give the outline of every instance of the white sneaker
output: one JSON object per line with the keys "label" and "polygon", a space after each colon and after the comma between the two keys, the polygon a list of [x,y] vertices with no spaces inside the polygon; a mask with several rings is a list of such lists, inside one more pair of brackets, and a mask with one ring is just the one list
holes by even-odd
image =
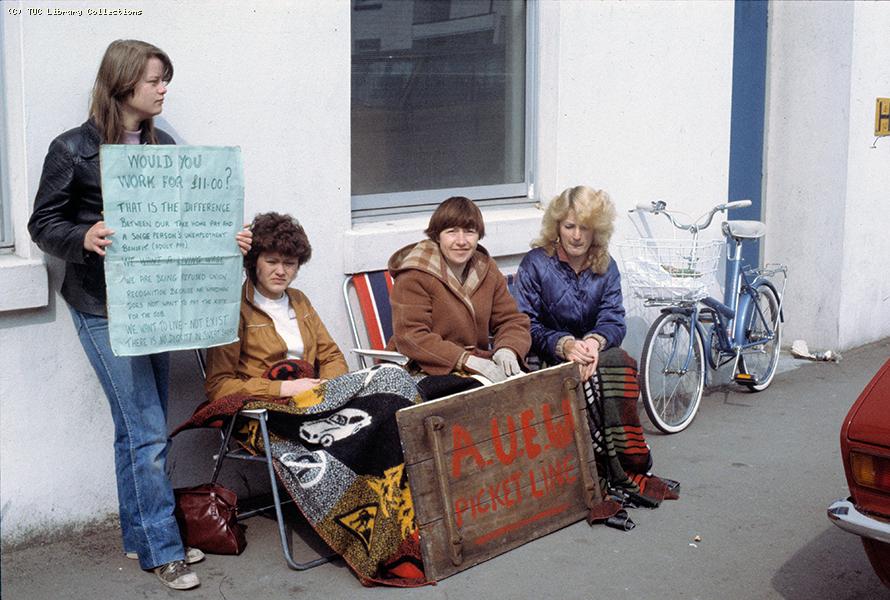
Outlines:
{"label": "white sneaker", "polygon": [[[185,547],[185,564],[193,564],[201,561],[205,559],[205,553],[199,549],[190,547]],[[124,555],[129,559],[138,560],[138,554],[134,552],[128,552]]]}
{"label": "white sneaker", "polygon": [[168,563],[155,568],[154,571],[158,578],[167,586],[173,589],[182,590],[191,589],[200,585],[199,578],[184,561],[180,560]]}

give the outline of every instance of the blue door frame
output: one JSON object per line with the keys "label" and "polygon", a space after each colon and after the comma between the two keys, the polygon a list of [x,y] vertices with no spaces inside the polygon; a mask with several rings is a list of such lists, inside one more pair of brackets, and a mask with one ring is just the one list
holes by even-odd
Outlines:
{"label": "blue door frame", "polygon": [[[730,218],[737,219],[763,220],[763,200],[762,195],[767,53],[767,16],[768,2],[764,0],[736,0],[734,7],[734,32],[729,173],[728,200],[750,199],[753,204],[748,208],[731,210]],[[747,243],[743,256],[746,263],[756,266],[760,264],[760,243]]]}

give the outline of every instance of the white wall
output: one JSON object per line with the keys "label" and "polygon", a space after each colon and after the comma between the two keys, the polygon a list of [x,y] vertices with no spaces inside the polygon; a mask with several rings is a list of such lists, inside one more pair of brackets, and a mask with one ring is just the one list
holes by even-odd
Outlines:
{"label": "white wall", "polygon": [[890,334],[890,234],[890,137],[885,137],[874,143],[875,98],[890,97],[890,67],[888,63],[890,32],[890,4],[858,2],[855,6],[853,18],[854,35],[851,62],[847,181],[844,223],[844,252],[842,268],[838,347],[847,348],[883,338]]}
{"label": "white wall", "polygon": [[[543,3],[544,13],[558,12],[558,25],[552,25],[551,44],[543,44],[543,79],[548,83],[541,92],[542,152],[552,152],[555,159],[541,158],[548,170],[542,170],[540,190],[544,198],[551,198],[566,187],[581,184],[608,190],[619,209],[615,240],[640,236],[626,211],[638,203],[660,199],[695,216],[726,199],[728,179],[732,66],[733,3],[641,2],[620,3],[576,1]],[[625,305],[628,312],[628,336],[623,347],[638,357],[648,325],[655,313],[642,307],[625,288]],[[656,236],[673,237],[674,231],[663,217],[647,219]],[[719,238],[719,226],[705,233]]]}
{"label": "white wall", "polygon": [[[207,3],[102,3],[103,8],[143,9],[140,17],[10,16],[7,7],[85,8],[88,3],[3,3],[4,41],[9,30],[21,40],[25,62],[19,65],[21,81],[7,74],[10,95],[22,97],[27,181],[22,193],[13,201],[31,207],[46,149],[56,135],[85,121],[90,87],[104,49],[112,39],[140,36],[164,49],[174,61],[175,74],[159,125],[173,134],[180,143],[242,146],[246,184],[245,218],[265,209],[292,212],[300,218],[314,244],[314,259],[301,271],[299,282],[339,341],[346,346],[347,328],[337,285],[342,273],[342,231],[349,227],[349,76],[350,72],[349,1],[316,3],[297,1],[268,3],[219,2]],[[2,399],[0,455],[2,478],[2,531],[4,542],[71,523],[103,517],[116,509],[112,454],[112,429],[106,401],[80,347],[64,303],[57,294],[62,272],[53,260],[52,295],[48,309],[0,313],[2,335],[0,389]],[[198,483],[207,479],[213,437],[203,433],[185,433],[173,448],[175,484]],[[176,358],[184,373],[173,377],[170,424],[183,421],[200,399],[193,364],[187,355]]]}
{"label": "white wall", "polygon": [[845,349],[890,335],[890,279],[885,261],[890,251],[887,229],[890,224],[890,140],[884,138],[872,150],[875,97],[890,95],[890,71],[887,66],[890,7],[887,3],[845,2],[777,2],[770,5],[769,98],[766,173],[766,220],[770,230],[765,247],[766,260],[789,264],[789,279],[784,308],[786,319],[785,340],[806,339],[811,348]]}
{"label": "white wall", "polygon": [[[350,62],[349,1],[249,3],[231,0],[210,3],[106,2],[102,6],[144,10],[141,17],[2,17],[4,41],[14,39],[26,58],[17,67],[23,79],[7,81],[8,91],[20,98],[24,113],[17,124],[23,138],[11,148],[21,155],[26,178],[14,200],[19,231],[30,209],[47,145],[57,134],[85,120],[88,91],[105,45],[118,37],[142,37],[164,48],[175,62],[175,74],[160,123],[182,143],[241,145],[244,157],[247,219],[260,210],[293,212],[304,224],[314,247],[313,259],[301,272],[297,283],[312,299],[340,346],[351,347],[339,287],[343,272],[381,266],[396,247],[420,237],[425,217],[349,227],[349,102]],[[663,197],[695,213],[725,198],[727,181],[733,10],[731,3],[567,2],[540,2],[540,69],[537,197],[545,202],[566,186],[583,184],[609,189],[622,213],[639,201]],[[51,260],[52,292],[48,308],[0,313],[0,398],[0,463],[3,542],[9,543],[116,512],[111,446],[112,432],[104,398],[79,345],[63,301],[57,295],[61,265]],[[540,211],[525,209],[487,212],[487,246],[507,264],[514,264],[538,229]],[[206,432],[188,432],[177,438],[171,457],[175,485],[195,484],[208,479],[214,437]],[[188,353],[175,354],[170,424],[183,421],[201,398]],[[22,3],[4,3],[4,7],[83,8],[85,3]],[[646,314],[631,305],[632,331],[645,329]],[[634,233],[628,218],[621,215],[617,239]],[[638,352],[642,333],[632,333],[627,349]]]}

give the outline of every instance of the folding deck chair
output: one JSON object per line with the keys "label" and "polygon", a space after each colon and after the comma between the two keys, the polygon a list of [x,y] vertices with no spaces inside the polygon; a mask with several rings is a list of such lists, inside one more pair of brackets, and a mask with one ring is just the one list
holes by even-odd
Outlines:
{"label": "folding deck chair", "polygon": [[[282,503],[273,466],[267,422],[268,414],[267,409],[246,409],[231,418],[224,432],[220,429],[221,443],[218,454],[214,456],[215,463],[210,483],[215,483],[225,460],[230,459],[253,462],[265,463],[272,490],[273,504],[238,514],[237,519],[240,521],[265,512],[272,507],[275,511],[281,545],[285,560],[289,568],[300,571],[307,570],[328,562],[337,555],[333,554],[302,563],[295,561],[288,546],[285,523],[282,505],[294,502],[290,499]],[[264,456],[255,456],[241,448],[230,448],[230,443],[235,424],[239,417],[253,420],[258,422],[264,445]],[[206,365],[204,357],[200,350],[194,350],[202,377],[206,379]]]}
{"label": "folding deck chair", "polygon": [[[342,289],[354,343],[356,349],[384,350],[393,332],[390,297],[393,281],[387,270],[379,270],[348,275],[343,284]],[[360,337],[356,316],[349,294],[351,288],[355,293],[365,329],[365,341]],[[372,359],[359,353],[359,359],[363,368],[372,366]]]}

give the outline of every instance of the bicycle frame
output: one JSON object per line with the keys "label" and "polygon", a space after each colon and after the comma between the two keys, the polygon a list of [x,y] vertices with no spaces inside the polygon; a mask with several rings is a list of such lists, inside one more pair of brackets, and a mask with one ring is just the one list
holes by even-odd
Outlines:
{"label": "bicycle frame", "polygon": [[[771,287],[779,300],[779,319],[784,321],[781,305],[784,298],[784,284],[781,294],[759,269],[743,269],[741,254],[743,242],[725,233],[727,250],[726,263],[733,286],[724,290],[723,302],[710,296],[695,302],[676,304],[662,308],[661,312],[684,314],[690,318],[690,334],[683,366],[677,374],[683,374],[688,370],[693,354],[693,329],[700,335],[710,368],[718,368],[731,360],[737,363],[744,350],[768,342],[776,336],[757,302],[756,288],[760,285],[767,285]],[[760,319],[766,327],[766,336],[745,343],[745,327],[749,325],[748,319],[738,317],[748,314],[752,303]],[[676,227],[691,231],[695,237],[699,231],[709,226],[716,211],[712,211],[703,225],[681,226],[670,214],[664,213]],[[712,326],[715,337],[702,324],[699,303],[710,309],[716,319]],[[726,361],[715,364],[711,358],[713,349],[730,356]],[[678,349],[672,345],[670,357],[674,357]],[[749,278],[749,273],[756,273],[753,278]],[[716,339],[716,347],[712,349],[712,344]],[[776,271],[785,271],[784,266]]]}
{"label": "bicycle frame", "polygon": [[[684,430],[698,413],[704,387],[713,376],[710,372],[732,362],[732,381],[754,392],[765,390],[773,379],[778,365],[783,317],[782,309],[787,273],[786,266],[772,264],[761,267],[742,266],[742,244],[765,235],[765,225],[758,221],[726,221],[722,227],[727,253],[724,262],[727,285],[722,294],[723,301],[706,294],[711,280],[706,279],[718,270],[720,242],[712,239],[699,245],[698,234],[710,225],[716,213],[751,205],[750,199],[718,204],[693,222],[681,222],[659,201],[637,205],[636,210],[665,215],[675,227],[692,234],[692,244],[679,244],[653,238],[649,246],[631,242],[621,247],[628,250],[628,270],[633,277],[630,285],[647,307],[659,307],[662,314],[653,321],[646,335],[640,365],[643,404],[651,422],[664,433],[671,434]],[[773,276],[782,272],[783,282],[779,292]],[[682,278],[703,278],[688,284]]]}
{"label": "bicycle frame", "polygon": [[[756,287],[763,285],[771,287],[779,301],[778,313],[780,321],[784,321],[781,305],[784,298],[784,286],[781,294],[759,269],[744,270],[741,264],[742,240],[734,240],[735,247],[731,256],[728,249],[726,262],[730,270],[730,279],[733,283],[732,287],[724,290],[724,299],[722,303],[710,296],[699,301],[712,310],[717,320],[712,327],[716,336],[708,335],[695,313],[690,315],[700,334],[708,356],[712,356],[712,344],[716,340],[716,350],[721,354],[731,355],[728,360],[719,364],[711,364],[711,368],[716,368],[732,360],[737,361],[744,350],[771,341],[775,336],[775,331],[757,303]],[[760,320],[766,328],[765,336],[746,342],[746,329],[751,323],[741,316],[748,315],[752,304]],[[727,246],[734,241],[727,235]],[[749,278],[749,273],[757,273],[753,278]]]}

